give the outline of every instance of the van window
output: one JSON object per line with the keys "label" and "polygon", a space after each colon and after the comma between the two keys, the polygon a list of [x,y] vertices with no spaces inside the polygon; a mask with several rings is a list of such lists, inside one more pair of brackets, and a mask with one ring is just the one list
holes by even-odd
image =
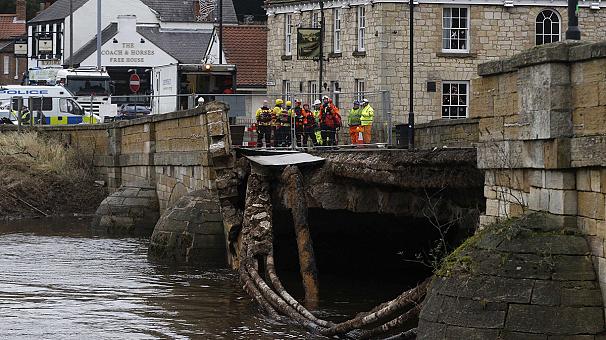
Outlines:
{"label": "van window", "polygon": [[[42,109],[42,111],[51,111],[52,109],[52,98],[42,97],[43,98],[37,97],[30,97],[29,100],[29,108],[34,111],[38,111],[38,110]],[[41,100],[42,98],[42,102],[41,104]]]}
{"label": "van window", "polygon": [[75,115],[83,115],[84,113],[81,107],[76,101],[72,99],[68,99],[68,100],[72,107],[72,109],[71,113]]}
{"label": "van window", "polygon": [[60,112],[65,113],[69,113],[70,111],[68,108],[68,100],[63,98],[60,98],[59,103],[59,108]]}

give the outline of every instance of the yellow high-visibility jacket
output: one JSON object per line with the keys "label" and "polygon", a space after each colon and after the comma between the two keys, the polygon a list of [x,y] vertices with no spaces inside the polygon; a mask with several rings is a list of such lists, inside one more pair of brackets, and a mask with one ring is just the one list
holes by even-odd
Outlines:
{"label": "yellow high-visibility jacket", "polygon": [[369,103],[367,105],[363,107],[360,109],[360,113],[361,117],[360,116],[362,126],[371,125],[373,121],[374,117],[374,110]]}

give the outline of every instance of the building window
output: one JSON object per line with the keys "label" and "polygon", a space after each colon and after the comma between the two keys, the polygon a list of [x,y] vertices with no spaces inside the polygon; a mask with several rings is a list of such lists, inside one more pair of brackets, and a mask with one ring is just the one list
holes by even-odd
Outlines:
{"label": "building window", "polygon": [[334,17],[333,36],[333,49],[334,53],[340,53],[341,51],[341,10],[339,9],[334,9],[333,12]]}
{"label": "building window", "polygon": [[310,104],[313,103],[314,100],[319,98],[318,93],[318,85],[317,81],[308,81],[308,93],[309,91],[308,101]]}
{"label": "building window", "polygon": [[555,11],[551,10],[542,10],[538,15],[536,19],[536,45],[540,45],[560,41],[560,19],[558,15]]}
{"label": "building window", "polygon": [[452,119],[463,118],[467,118],[469,93],[469,81],[442,81],[442,118]]}
{"label": "building window", "polygon": [[365,85],[365,81],[362,79],[355,79],[355,99],[360,100],[364,99]]}
{"label": "building window", "polygon": [[285,17],[285,55],[292,55],[292,15],[288,13]]}
{"label": "building window", "polygon": [[19,79],[19,60],[17,59],[15,59],[15,74],[14,79],[17,80]]}
{"label": "building window", "polygon": [[357,50],[360,51],[365,51],[365,35],[366,23],[365,12],[365,8],[363,5],[358,7],[358,21],[357,19],[358,26],[358,36],[357,34],[358,45]]}
{"label": "building window", "polygon": [[5,55],[3,59],[3,74],[8,75],[9,73],[10,61],[9,56]]}
{"label": "building window", "polygon": [[286,101],[287,100],[291,100],[291,92],[290,81],[286,80],[283,80],[283,95]]}
{"label": "building window", "polygon": [[312,17],[311,27],[314,28],[320,28],[320,13],[318,12],[312,12],[311,19]]}
{"label": "building window", "polygon": [[442,50],[446,52],[469,52],[469,12],[468,8],[454,7],[443,8],[443,39]]}

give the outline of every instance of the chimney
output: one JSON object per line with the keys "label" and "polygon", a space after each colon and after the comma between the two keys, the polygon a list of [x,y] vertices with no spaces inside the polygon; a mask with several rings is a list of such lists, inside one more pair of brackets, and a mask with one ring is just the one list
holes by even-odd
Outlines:
{"label": "chimney", "polygon": [[134,15],[120,15],[117,17],[118,21],[118,32],[123,33],[128,33],[126,34],[132,35],[136,34],[137,17]]}
{"label": "chimney", "polygon": [[26,22],[26,0],[17,0],[16,3],[16,17],[18,21]]}

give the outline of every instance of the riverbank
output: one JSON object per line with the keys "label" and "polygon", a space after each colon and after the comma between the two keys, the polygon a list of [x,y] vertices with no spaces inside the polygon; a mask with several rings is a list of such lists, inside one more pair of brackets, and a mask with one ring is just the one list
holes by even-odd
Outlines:
{"label": "riverbank", "polygon": [[72,147],[64,145],[59,141],[45,137],[35,132],[10,132],[0,134],[0,220],[9,220],[50,216],[81,214],[92,214],[107,194],[105,187],[94,182],[100,178],[93,167],[92,157]]}

